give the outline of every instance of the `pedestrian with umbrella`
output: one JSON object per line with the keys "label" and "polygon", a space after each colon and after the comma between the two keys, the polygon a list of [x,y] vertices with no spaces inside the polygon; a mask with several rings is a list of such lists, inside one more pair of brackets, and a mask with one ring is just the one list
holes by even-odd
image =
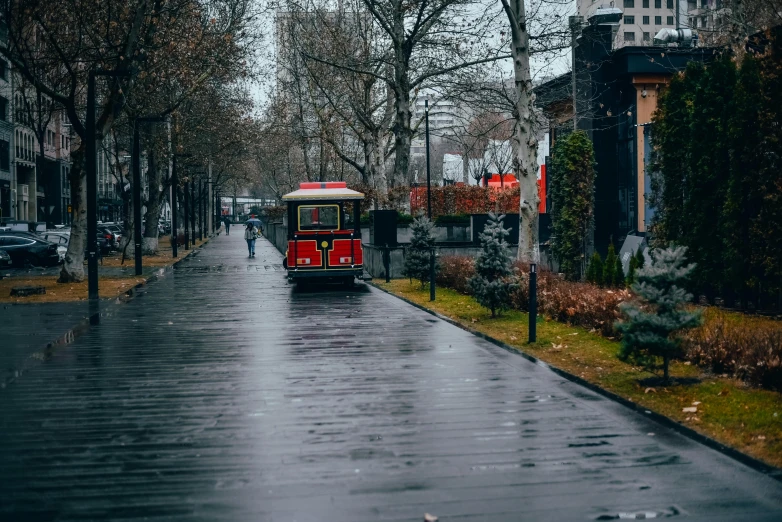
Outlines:
{"label": "pedestrian with umbrella", "polygon": [[255,257],[255,242],[257,235],[254,226],[249,220],[246,224],[246,228],[245,230],[244,237],[247,242],[249,255],[248,257]]}

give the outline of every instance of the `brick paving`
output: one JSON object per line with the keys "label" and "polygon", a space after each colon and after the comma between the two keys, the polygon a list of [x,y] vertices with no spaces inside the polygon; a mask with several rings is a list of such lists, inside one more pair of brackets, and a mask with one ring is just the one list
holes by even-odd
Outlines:
{"label": "brick paving", "polygon": [[0,391],[0,520],[315,521],[421,520],[427,511],[444,521],[595,520],[651,517],[703,521],[782,521],[782,484],[645,418],[377,290],[360,285],[354,291],[336,287],[298,291],[286,283],[279,253],[265,240],[259,240],[255,259],[247,259],[244,241],[239,234],[217,238],[83,334]]}

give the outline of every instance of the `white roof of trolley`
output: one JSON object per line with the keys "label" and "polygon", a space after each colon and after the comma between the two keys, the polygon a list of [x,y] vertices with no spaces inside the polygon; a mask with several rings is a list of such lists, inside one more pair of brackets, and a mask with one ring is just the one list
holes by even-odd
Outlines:
{"label": "white roof of trolley", "polygon": [[364,194],[347,188],[346,182],[305,182],[300,184],[299,190],[286,194],[281,198],[285,201],[333,200],[360,200],[364,199]]}

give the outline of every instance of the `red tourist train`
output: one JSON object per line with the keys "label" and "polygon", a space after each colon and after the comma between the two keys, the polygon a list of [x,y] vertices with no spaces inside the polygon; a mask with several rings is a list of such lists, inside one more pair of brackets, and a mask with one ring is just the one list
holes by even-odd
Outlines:
{"label": "red tourist train", "polygon": [[285,195],[281,198],[287,203],[288,241],[284,265],[287,270],[289,283],[309,280],[336,281],[352,284],[355,278],[363,278],[363,253],[360,224],[360,201],[364,199],[364,194],[347,188],[346,182],[306,182],[300,184],[300,189]]}

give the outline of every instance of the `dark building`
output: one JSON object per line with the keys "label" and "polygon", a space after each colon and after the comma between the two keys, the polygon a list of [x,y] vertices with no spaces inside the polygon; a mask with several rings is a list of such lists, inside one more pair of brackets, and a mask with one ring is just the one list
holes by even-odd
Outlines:
{"label": "dark building", "polygon": [[[593,15],[580,35],[575,52],[575,79],[570,72],[536,87],[538,103],[551,122],[549,136],[552,148],[558,138],[574,130],[572,92],[576,92],[576,122],[578,129],[586,131],[593,143],[596,162],[594,247],[604,255],[611,240],[618,248],[628,234],[645,235],[653,210],[648,206],[646,196],[650,190],[650,180],[647,166],[650,156],[651,117],[657,106],[658,96],[674,74],[685,69],[690,61],[708,61],[714,55],[715,49],[647,46],[627,46],[612,51],[613,34],[617,26],[616,22]],[[552,171],[548,177],[557,175]]]}

